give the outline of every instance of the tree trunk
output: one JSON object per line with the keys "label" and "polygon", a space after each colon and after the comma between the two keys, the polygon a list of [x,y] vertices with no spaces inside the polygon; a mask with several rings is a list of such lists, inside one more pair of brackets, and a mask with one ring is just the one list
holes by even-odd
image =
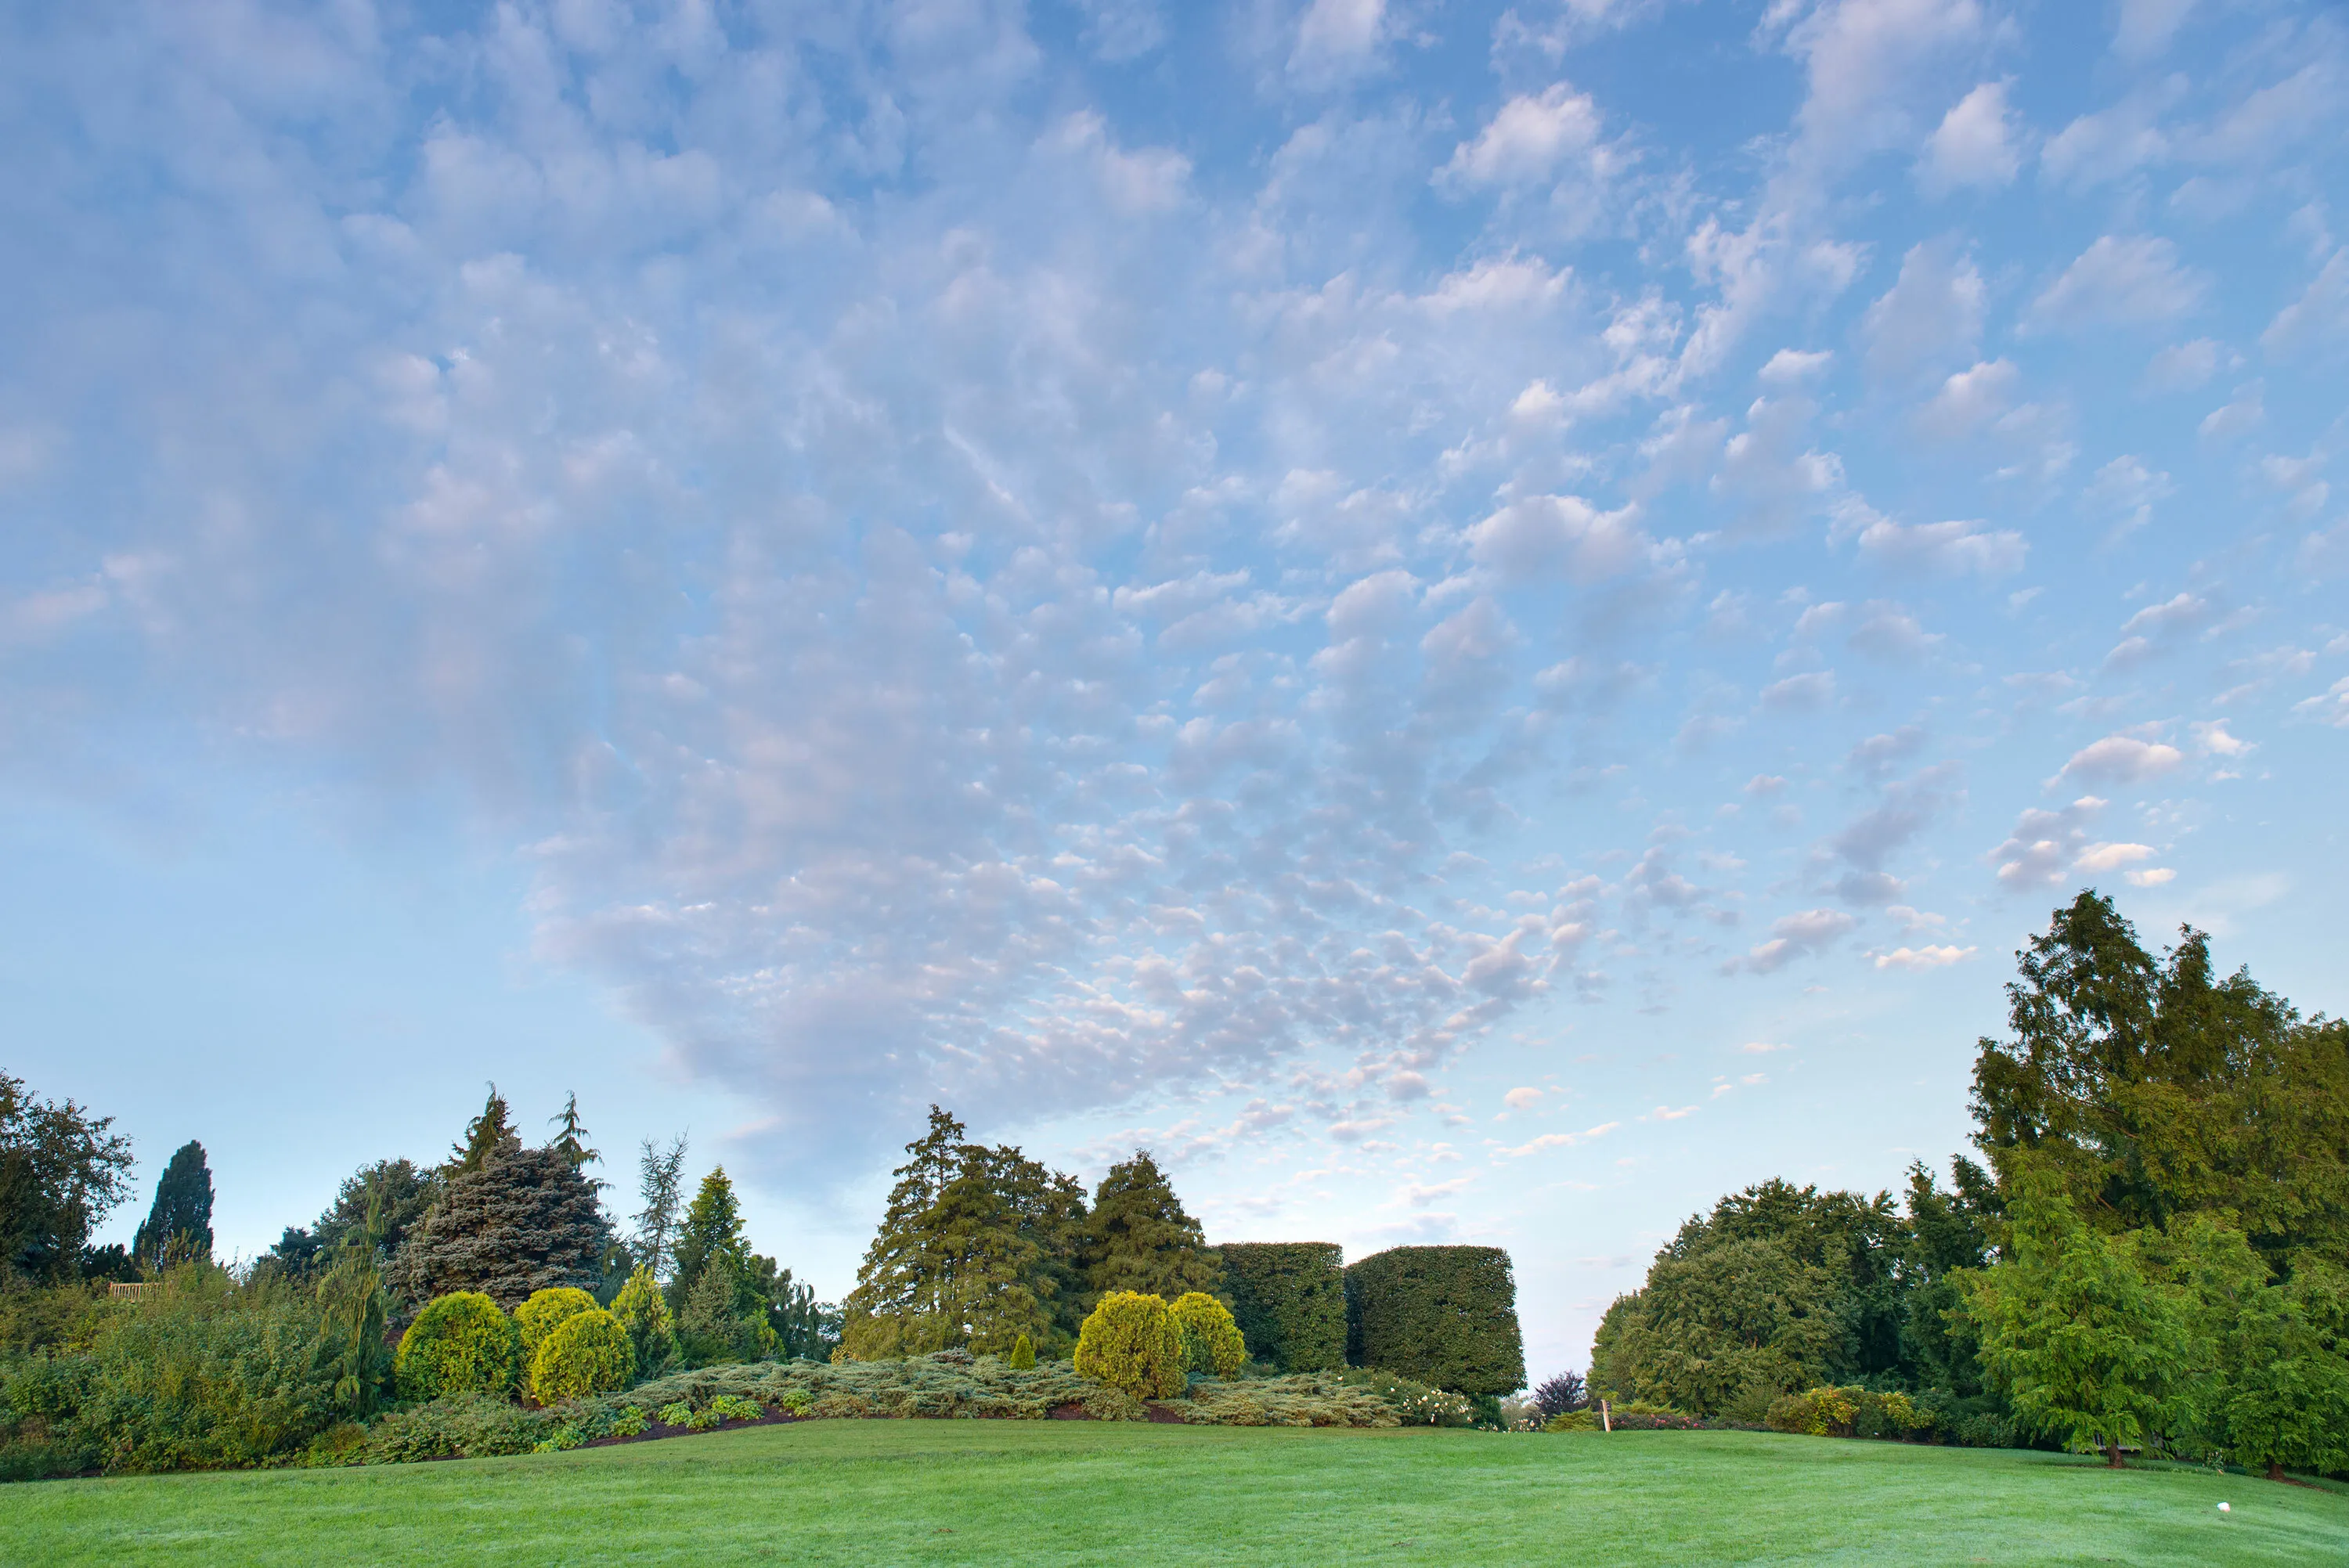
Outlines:
{"label": "tree trunk", "polygon": [[2116,1441],[2107,1442],[2106,1450],[2108,1461],[2108,1468],[2126,1468],[2120,1448]]}
{"label": "tree trunk", "polygon": [[2273,1481],[2283,1481],[2286,1478],[2282,1468],[2279,1460],[2271,1458],[2266,1478]]}

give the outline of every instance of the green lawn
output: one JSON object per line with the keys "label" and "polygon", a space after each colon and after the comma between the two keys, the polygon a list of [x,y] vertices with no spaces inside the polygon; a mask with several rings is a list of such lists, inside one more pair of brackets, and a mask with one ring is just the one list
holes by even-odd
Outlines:
{"label": "green lawn", "polygon": [[1010,1422],[824,1421],[555,1455],[347,1470],[219,1474],[24,1484],[0,1489],[0,1563],[715,1563],[742,1562],[894,1563],[2349,1563],[2349,1495],[2180,1470],[2112,1471],[2073,1458],[1732,1433],[1640,1433],[1564,1438],[1435,1430],[1346,1431]]}

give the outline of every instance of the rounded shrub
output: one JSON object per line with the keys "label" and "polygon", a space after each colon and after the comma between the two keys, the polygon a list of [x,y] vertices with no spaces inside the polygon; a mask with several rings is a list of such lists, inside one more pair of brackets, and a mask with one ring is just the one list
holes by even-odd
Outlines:
{"label": "rounded shrub", "polygon": [[560,1324],[573,1315],[598,1309],[593,1295],[573,1285],[538,1289],[514,1310],[513,1316],[520,1338],[522,1355],[525,1364],[531,1364],[544,1338]]}
{"label": "rounded shrub", "polygon": [[1177,1298],[1168,1311],[1184,1347],[1186,1369],[1227,1379],[1247,1361],[1247,1344],[1232,1313],[1219,1300],[1205,1293],[1189,1292]]}
{"label": "rounded shrub", "polygon": [[1122,1291],[1106,1294],[1081,1326],[1075,1355],[1076,1373],[1140,1398],[1165,1398],[1180,1392],[1186,1384],[1184,1346],[1163,1297]]}
{"label": "rounded shrub", "polygon": [[519,1343],[516,1326],[486,1294],[466,1291],[437,1296],[421,1311],[402,1337],[395,1356],[395,1377],[400,1398],[412,1403],[453,1395],[476,1394],[504,1398],[512,1392],[517,1369]]}
{"label": "rounded shrub", "polygon": [[634,1350],[627,1330],[609,1313],[592,1307],[562,1319],[541,1341],[530,1365],[531,1394],[544,1405],[626,1388],[636,1367]]}

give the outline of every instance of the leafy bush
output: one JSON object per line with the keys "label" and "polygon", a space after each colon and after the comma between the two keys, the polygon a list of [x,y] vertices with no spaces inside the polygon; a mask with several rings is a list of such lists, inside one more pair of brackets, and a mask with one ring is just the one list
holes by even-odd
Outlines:
{"label": "leafy bush", "polygon": [[657,1417],[663,1424],[672,1426],[683,1426],[690,1422],[695,1413],[694,1406],[688,1400],[677,1400],[660,1407]]}
{"label": "leafy bush", "polygon": [[1350,1360],[1461,1393],[1498,1396],[1524,1386],[1525,1369],[1511,1264],[1506,1251],[1488,1246],[1397,1247],[1362,1260],[1345,1271]]}
{"label": "leafy bush", "polygon": [[1584,1409],[1588,1404],[1588,1388],[1579,1372],[1569,1370],[1542,1381],[1532,1391],[1532,1402],[1547,1418]]}
{"label": "leafy bush", "polygon": [[1179,1297],[1167,1311],[1183,1346],[1185,1364],[1188,1371],[1228,1378],[1247,1362],[1247,1345],[1231,1312],[1219,1301],[1205,1293],[1190,1292]]}
{"label": "leafy bush", "polygon": [[530,1385],[533,1397],[546,1404],[626,1388],[635,1369],[634,1349],[627,1330],[610,1314],[592,1306],[560,1320],[543,1337],[531,1364]]}
{"label": "leafy bush", "polygon": [[814,1402],[813,1397],[805,1389],[794,1387],[784,1391],[776,1400],[779,1405],[794,1416],[806,1416]]}
{"label": "leafy bush", "polygon": [[1903,1393],[1873,1391],[1859,1387],[1822,1387],[1780,1398],[1770,1404],[1765,1423],[1774,1430],[1811,1435],[1868,1439],[1904,1438],[1932,1429],[1933,1417],[1919,1409]]}
{"label": "leafy bush", "polygon": [[1219,1248],[1233,1315],[1249,1350],[1286,1372],[1342,1369],[1347,1362],[1347,1305],[1341,1248],[1334,1243],[1228,1243]]}
{"label": "leafy bush", "polygon": [[1008,1360],[1008,1365],[1016,1369],[1032,1369],[1036,1364],[1036,1355],[1031,1339],[1026,1333],[1018,1336]]}
{"label": "leafy bush", "polygon": [[1952,1446],[2002,1449],[2026,1446],[2002,1401],[1990,1395],[1962,1397],[1944,1388],[1927,1389],[1915,1396],[1912,1402],[1930,1422],[1941,1440]]}
{"label": "leafy bush", "polygon": [[1596,1431],[1600,1429],[1599,1418],[1594,1410],[1585,1409],[1563,1411],[1550,1417],[1540,1429],[1546,1433],[1565,1433]]}
{"label": "leafy bush", "polygon": [[609,1307],[610,1314],[629,1332],[636,1367],[639,1375],[656,1376],[676,1357],[678,1349],[674,1325],[666,1298],[649,1266],[638,1264]]}
{"label": "leafy bush", "polygon": [[637,1406],[629,1406],[623,1408],[614,1419],[611,1429],[612,1435],[624,1438],[638,1436],[647,1429],[650,1423],[644,1410]]}
{"label": "leafy bush", "polygon": [[1396,1413],[1399,1425],[1467,1428],[1474,1424],[1475,1411],[1467,1397],[1428,1387],[1423,1383],[1378,1369],[1354,1369],[1340,1375],[1341,1382],[1383,1402]]}
{"label": "leafy bush", "polygon": [[1074,1365],[1077,1373],[1139,1398],[1165,1398],[1182,1391],[1185,1383],[1184,1346],[1162,1297],[1116,1290],[1106,1295],[1081,1327]]}
{"label": "leafy bush", "polygon": [[537,1290],[514,1310],[513,1318],[519,1336],[522,1362],[526,1366],[533,1365],[541,1344],[563,1321],[581,1313],[598,1310],[597,1304],[590,1293],[574,1286],[556,1286]]}
{"label": "leafy bush", "polygon": [[514,1324],[486,1294],[464,1290],[434,1298],[403,1334],[395,1359],[395,1373],[401,1399],[415,1403],[470,1394],[502,1397],[512,1391],[517,1370],[519,1339]]}
{"label": "leafy bush", "polygon": [[0,1474],[26,1477],[101,1469],[112,1472],[247,1467],[292,1457],[345,1418],[334,1391],[335,1376],[316,1355],[321,1316],[308,1292],[278,1284],[246,1286],[212,1264],[175,1266],[145,1300],[108,1303],[79,1319],[78,1346],[13,1359],[5,1369],[5,1427],[0,1427]]}
{"label": "leafy bush", "polygon": [[757,1400],[734,1394],[719,1394],[711,1401],[709,1409],[715,1414],[719,1422],[736,1419],[752,1421],[762,1419],[766,1413],[763,1405]]}

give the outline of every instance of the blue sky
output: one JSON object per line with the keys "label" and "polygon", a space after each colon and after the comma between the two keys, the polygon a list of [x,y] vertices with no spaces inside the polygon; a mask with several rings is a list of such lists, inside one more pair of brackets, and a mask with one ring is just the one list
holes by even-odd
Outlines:
{"label": "blue sky", "polygon": [[1682,1215],[1767,1175],[1875,1189],[1963,1148],[1973,1040],[2000,1026],[2012,949],[2077,886],[2104,887],[2155,937],[2190,919],[2309,1010],[2341,1011],[2342,747],[2349,724],[2349,531],[2331,461],[2349,442],[2349,30],[2335,7],[2247,0],[1162,4],[172,4],[0,17],[0,790],[8,1070],[119,1116],[151,1175],[188,1136],[212,1150],[224,1246],[260,1249],[361,1160],[444,1148],[493,1078],[534,1121],[574,1088],[607,1153],[683,1129],[746,1183],[756,1241],[833,1294],[847,1287],[895,1153],[931,1100],[1089,1178],[1137,1142],[1159,1150],[1215,1237],[1494,1241],[1515,1251],[1533,1361],[1578,1365],[1598,1315]]}

